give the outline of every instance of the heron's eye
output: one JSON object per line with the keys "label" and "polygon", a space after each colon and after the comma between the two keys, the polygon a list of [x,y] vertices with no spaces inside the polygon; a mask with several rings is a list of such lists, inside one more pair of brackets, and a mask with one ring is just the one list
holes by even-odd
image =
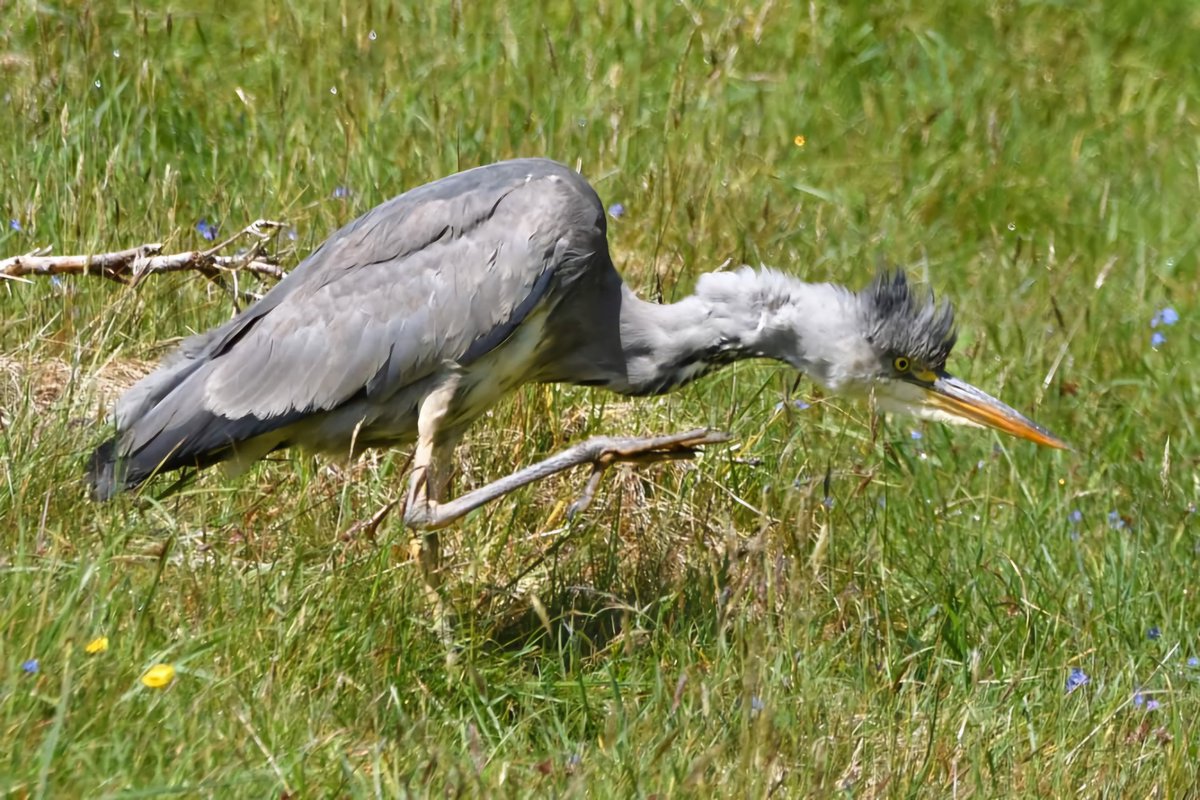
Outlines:
{"label": "heron's eye", "polygon": [[908,372],[911,366],[911,361],[906,357],[900,356],[895,358],[893,365],[895,369],[898,373],[904,373]]}

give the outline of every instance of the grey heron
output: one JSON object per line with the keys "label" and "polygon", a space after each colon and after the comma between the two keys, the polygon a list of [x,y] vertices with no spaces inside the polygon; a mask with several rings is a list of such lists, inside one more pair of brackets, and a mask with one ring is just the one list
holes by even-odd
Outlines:
{"label": "grey heron", "polygon": [[446,496],[452,451],[470,424],[501,397],[528,382],[559,382],[600,387],[629,396],[667,393],[735,360],[762,357],[784,362],[836,393],[874,398],[882,408],[950,422],[991,427],[1050,447],[1065,448],[1063,441],[1007,405],[947,373],[944,366],[955,341],[953,309],[912,288],[902,272],[881,273],[861,292],[828,283],[811,283],[765,268],[703,274],[693,295],[671,305],[643,301],[624,283],[609,257],[605,210],[592,186],[575,171],[549,160],[523,158],[468,170],[413,189],[378,206],[337,231],[262,299],[224,324],[186,340],[175,354],[118,400],[114,436],[95,451],[87,472],[94,496],[104,500],[163,471],[231,462],[242,467],[280,448],[296,447],[341,456],[366,448],[416,442],[404,518],[413,528],[434,530],[514,488],[571,465],[671,455],[720,438],[704,431],[644,440],[596,439],[449,503]]}

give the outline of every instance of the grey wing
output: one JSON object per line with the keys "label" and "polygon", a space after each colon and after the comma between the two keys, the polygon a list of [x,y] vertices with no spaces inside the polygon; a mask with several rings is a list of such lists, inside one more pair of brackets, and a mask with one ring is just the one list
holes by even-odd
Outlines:
{"label": "grey wing", "polygon": [[575,173],[552,162],[532,160],[503,163],[462,173],[415,190],[385,203],[338,232],[256,305],[223,326],[186,342],[176,360],[134,387],[116,409],[122,456],[144,451],[164,469],[316,413],[331,410],[362,393],[380,400],[434,372],[447,360],[466,364],[497,346],[554,287],[573,280],[606,247],[603,210],[591,187]]}

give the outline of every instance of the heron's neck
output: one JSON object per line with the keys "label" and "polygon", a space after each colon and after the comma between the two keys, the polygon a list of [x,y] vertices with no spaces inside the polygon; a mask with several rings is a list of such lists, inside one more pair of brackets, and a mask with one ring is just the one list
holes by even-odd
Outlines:
{"label": "heron's neck", "polygon": [[[641,301],[627,287],[623,287],[620,309],[620,345],[623,357],[623,376],[605,382],[610,389],[627,394],[657,394],[667,392],[727,364],[743,359],[763,357],[786,361],[826,383],[829,363],[822,355],[820,345],[848,333],[856,320],[853,292],[828,284],[808,284],[773,271],[745,269],[735,272],[702,275],[695,294],[673,304],[663,305]],[[847,331],[830,330],[830,320],[844,321]]]}

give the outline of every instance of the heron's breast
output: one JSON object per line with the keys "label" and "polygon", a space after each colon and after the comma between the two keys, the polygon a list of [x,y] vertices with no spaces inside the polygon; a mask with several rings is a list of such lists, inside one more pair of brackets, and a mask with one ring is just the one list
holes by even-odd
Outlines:
{"label": "heron's breast", "polygon": [[543,366],[546,329],[547,310],[541,307],[529,315],[505,341],[485,355],[462,368],[461,388],[450,409],[451,422],[456,425],[466,424],[484,414],[502,398],[527,382],[538,380]]}

